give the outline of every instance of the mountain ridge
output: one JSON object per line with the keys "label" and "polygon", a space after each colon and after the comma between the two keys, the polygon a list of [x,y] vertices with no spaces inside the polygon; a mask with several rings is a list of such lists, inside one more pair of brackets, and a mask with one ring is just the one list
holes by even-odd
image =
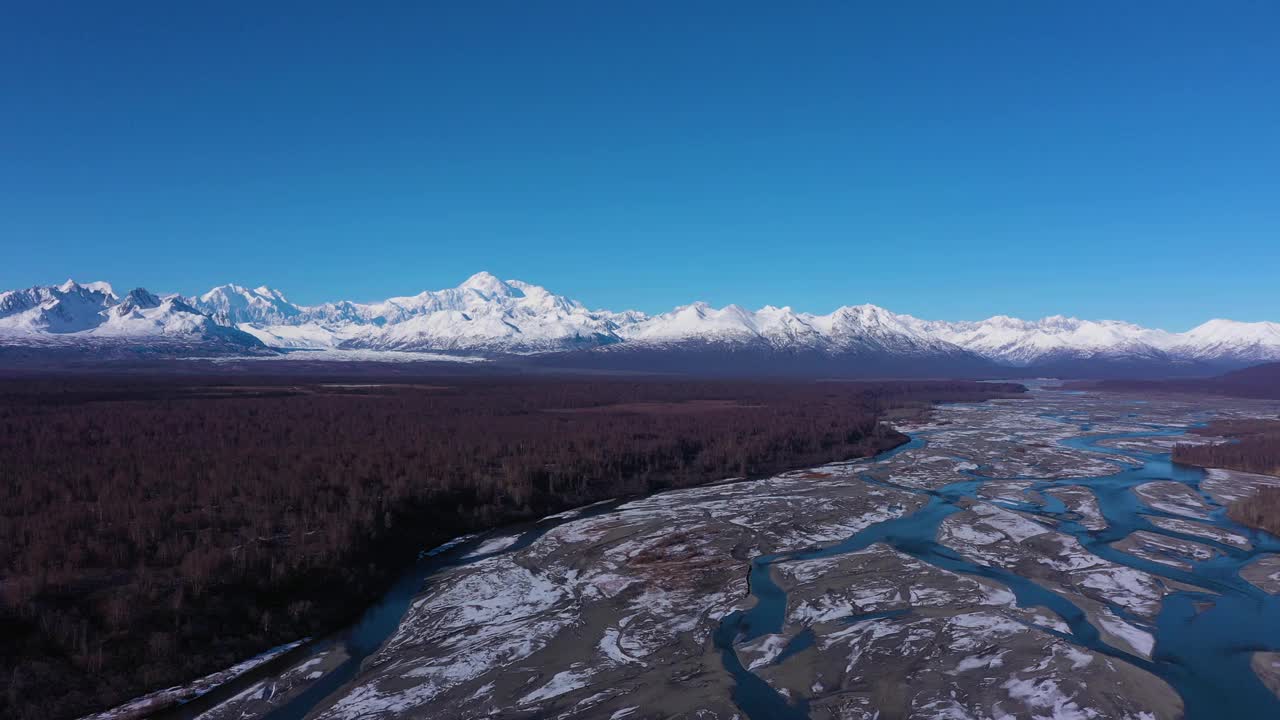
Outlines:
{"label": "mountain ridge", "polygon": [[786,363],[817,370],[872,366],[913,365],[944,373],[949,366],[976,373],[983,369],[1094,366],[1162,368],[1182,372],[1280,360],[1280,323],[1215,319],[1180,334],[1115,320],[1084,320],[1059,314],[1032,321],[1001,315],[977,321],[925,320],[869,304],[843,306],[827,314],[797,312],[788,306],[767,305],[755,311],[733,304],[718,308],[700,300],[653,316],[639,311],[590,310],[582,303],[533,284],[480,271],[455,287],[366,303],[342,300],[307,306],[293,303],[278,289],[224,284],[196,296],[157,296],[140,287],[120,298],[108,283],[67,283],[0,292],[0,345],[46,344],[64,346],[84,339],[176,343],[224,352],[244,351],[341,350],[467,353],[488,356],[549,356],[563,360],[576,357],[569,365],[642,366],[662,355],[684,355],[689,362],[664,363],[676,366],[714,362],[712,355],[752,359],[745,366],[764,367]]}

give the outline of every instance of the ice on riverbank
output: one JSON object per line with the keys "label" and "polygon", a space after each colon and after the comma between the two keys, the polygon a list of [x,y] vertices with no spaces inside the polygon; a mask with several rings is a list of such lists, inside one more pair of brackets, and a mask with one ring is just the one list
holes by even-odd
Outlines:
{"label": "ice on riverbank", "polygon": [[154,692],[107,711],[87,716],[80,720],[132,720],[152,714],[166,707],[189,701],[204,695],[263,664],[271,661],[307,642],[308,638],[274,648],[223,670],[203,677],[191,683]]}

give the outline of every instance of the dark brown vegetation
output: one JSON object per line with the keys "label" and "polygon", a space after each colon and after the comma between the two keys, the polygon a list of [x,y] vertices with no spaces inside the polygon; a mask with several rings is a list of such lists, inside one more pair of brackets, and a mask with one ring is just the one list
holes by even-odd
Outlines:
{"label": "dark brown vegetation", "polygon": [[1066,383],[1066,387],[1076,389],[1153,393],[1208,394],[1251,398],[1280,399],[1280,363],[1269,363],[1231,372],[1215,377],[1191,379],[1149,380],[1120,380],[1082,381]]}
{"label": "dark brown vegetation", "polygon": [[[1203,467],[1215,467],[1254,473],[1280,476],[1280,419],[1216,421],[1192,431],[1203,435],[1227,437],[1233,441],[1201,445],[1177,444],[1174,448],[1172,457],[1175,462]],[[1259,493],[1231,504],[1228,509],[1229,516],[1236,522],[1265,530],[1280,537],[1280,488],[1264,488]]]}
{"label": "dark brown vegetation", "polygon": [[1280,420],[1274,419],[1213,421],[1205,427],[1191,430],[1200,435],[1231,438],[1229,442],[1202,444],[1176,444],[1171,458],[1176,462],[1203,467],[1216,467],[1261,474],[1280,475]]}
{"label": "dark brown vegetation", "polygon": [[1228,514],[1235,522],[1263,530],[1273,535],[1280,537],[1280,488],[1270,487],[1261,488],[1254,496],[1237,501],[1229,506]]}
{"label": "dark brown vegetation", "polygon": [[542,515],[600,499],[733,476],[749,476],[874,453],[906,439],[879,421],[889,409],[920,408],[931,402],[977,400],[1018,391],[1020,386],[953,382],[821,383],[451,378],[411,385],[339,386],[278,377],[253,380],[29,379],[0,385],[0,717],[66,718],[225,667],[266,647],[334,629],[376,596],[419,550],[462,532]]}

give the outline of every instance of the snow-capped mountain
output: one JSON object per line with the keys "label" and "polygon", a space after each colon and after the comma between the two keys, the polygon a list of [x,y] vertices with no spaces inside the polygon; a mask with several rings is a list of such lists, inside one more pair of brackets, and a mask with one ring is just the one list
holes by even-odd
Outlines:
{"label": "snow-capped mountain", "polygon": [[301,311],[286,299],[282,293],[264,286],[251,290],[232,283],[214,288],[200,296],[186,300],[189,304],[212,317],[220,324],[229,326],[244,323],[259,325],[286,324],[299,315]]}
{"label": "snow-capped mountain", "polygon": [[877,306],[864,304],[857,306],[840,308],[830,315],[813,318],[814,323],[838,346],[846,350],[855,349],[894,353],[938,355],[958,355],[969,351],[948,340],[924,331],[912,316],[895,314]]}
{"label": "snow-capped mountain", "polygon": [[1167,350],[1177,343],[1177,336],[1162,330],[1147,329],[1130,323],[1109,320],[1099,321],[1082,320],[1058,315],[1031,322],[1002,315],[975,322],[921,322],[920,326],[927,332],[1002,364],[1023,367],[1045,362],[1078,359],[1168,360]]}
{"label": "snow-capped mountain", "polygon": [[1097,321],[1055,316],[1033,321],[1001,316],[970,322],[929,321],[870,305],[845,306],[823,316],[770,305],[754,311],[734,304],[719,309],[698,301],[652,317],[637,311],[594,310],[539,286],[480,272],[456,287],[373,302],[336,301],[312,306],[296,305],[275,288],[222,285],[193,297],[160,297],[140,288],[120,299],[107,283],[66,284],[0,293],[0,345],[123,339],[279,350],[390,351],[460,353],[492,357],[539,355],[543,364],[638,369],[740,368],[742,372],[777,371],[842,374],[863,371],[944,374],[996,374],[1016,368],[1088,373],[1106,367],[1148,372],[1197,372],[1280,359],[1280,323],[1213,320],[1185,333],[1173,333],[1113,320]]}
{"label": "snow-capped mountain", "polygon": [[1170,352],[1178,356],[1211,361],[1221,358],[1229,358],[1248,363],[1257,363],[1280,360],[1280,322],[1258,322],[1248,323],[1222,319],[1214,319],[1176,336],[1176,340],[1169,347]]}
{"label": "snow-capped mountain", "polygon": [[371,303],[344,301],[313,306],[299,306],[289,303],[282,293],[263,286],[253,291],[233,285],[222,286],[190,300],[193,306],[225,324],[234,325],[271,346],[286,348],[327,348],[424,351],[478,351],[494,353],[527,353],[595,346],[619,341],[618,328],[645,318],[641,313],[590,312],[581,303],[550,292],[541,287],[514,280],[506,281],[481,271],[456,287]]}
{"label": "snow-capped mountain", "polygon": [[620,337],[631,342],[660,345],[696,340],[709,343],[761,343],[774,347],[805,347],[819,345],[823,341],[818,330],[810,324],[807,318],[795,313],[789,308],[776,308],[769,306],[754,312],[733,304],[717,310],[704,302],[696,302],[650,318],[642,318],[618,329]]}
{"label": "snow-capped mountain", "polygon": [[1240,322],[1228,320],[1212,320],[1184,333],[1174,333],[1114,320],[1092,321],[1056,315],[1032,322],[999,315],[980,322],[926,322],[922,325],[933,334],[1002,364],[1023,367],[1066,361],[1169,363],[1202,363],[1234,365],[1280,360],[1280,324],[1271,322]]}
{"label": "snow-capped mountain", "polygon": [[110,284],[99,282],[80,285],[71,279],[58,286],[40,286],[0,293],[0,331],[9,334],[36,335],[46,333],[73,333],[91,330],[101,323],[103,311],[119,301]]}
{"label": "snow-capped mountain", "polygon": [[994,375],[1002,372],[996,365],[950,342],[930,336],[911,323],[911,319],[871,305],[843,307],[827,315],[815,315],[772,306],[753,311],[734,305],[718,309],[703,303],[696,303],[619,328],[622,341],[585,352],[563,353],[540,363],[553,366],[617,370],[708,373],[728,375],[900,376]]}
{"label": "snow-capped mountain", "polygon": [[518,281],[503,281],[484,271],[472,276],[456,288],[424,293],[410,298],[397,298],[367,307],[374,326],[345,342],[344,347],[399,350],[496,350],[521,353],[588,347],[617,342],[619,323],[612,313],[592,312],[576,301],[552,293],[541,287]]}
{"label": "snow-capped mountain", "polygon": [[254,352],[267,350],[254,337],[217,322],[176,296],[161,298],[142,288],[134,289],[121,300],[108,283],[99,282],[82,284],[69,280],[58,286],[41,286],[0,293],[0,345],[100,348],[129,344],[132,348],[144,347],[149,351],[172,353],[196,349],[214,352]]}
{"label": "snow-capped mountain", "polygon": [[950,355],[965,354],[964,349],[947,340],[927,334],[913,318],[897,315],[873,305],[846,306],[826,315],[798,313],[787,307],[766,306],[754,312],[733,304],[719,310],[699,301],[621,328],[618,335],[633,344],[670,345],[691,342],[718,344],[755,344],[777,350],[817,350],[833,353],[886,353],[904,355]]}

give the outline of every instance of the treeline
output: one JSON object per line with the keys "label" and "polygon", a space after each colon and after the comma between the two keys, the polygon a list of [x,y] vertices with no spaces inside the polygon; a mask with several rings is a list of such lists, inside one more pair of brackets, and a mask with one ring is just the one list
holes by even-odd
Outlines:
{"label": "treeline", "polygon": [[[1204,467],[1216,467],[1246,472],[1280,476],[1280,420],[1237,420],[1233,421],[1216,421],[1193,431],[1202,434],[1233,438],[1231,442],[1200,445],[1176,444],[1171,458],[1176,462]],[[1280,488],[1263,488],[1255,495],[1232,503],[1228,508],[1228,515],[1237,522],[1264,530],[1280,537]]]}
{"label": "treeline", "polygon": [[1019,391],[1019,386],[963,382],[773,383],[690,381],[449,379],[439,384],[326,385],[279,379],[198,382],[188,379],[163,381],[67,379],[0,383],[0,710],[0,717],[67,718],[217,670],[269,646],[333,629],[374,598],[421,548],[471,530],[539,516],[596,500],[732,476],[751,476],[874,453],[906,439],[881,421],[887,411],[945,401],[971,401]]}
{"label": "treeline", "polygon": [[1232,438],[1230,442],[1192,445],[1180,443],[1175,445],[1172,458],[1176,462],[1203,467],[1216,467],[1261,474],[1280,475],[1280,420],[1239,420],[1235,421],[1216,421],[1194,431],[1199,434]]}
{"label": "treeline", "polygon": [[1158,380],[1125,380],[1079,381],[1064,383],[1065,387],[1074,389],[1148,393],[1204,394],[1266,399],[1280,399],[1280,363],[1273,362],[1242,369],[1213,377]]}
{"label": "treeline", "polygon": [[1254,496],[1234,502],[1228,508],[1228,516],[1238,523],[1260,529],[1280,537],[1280,488],[1270,487],[1262,487]]}

